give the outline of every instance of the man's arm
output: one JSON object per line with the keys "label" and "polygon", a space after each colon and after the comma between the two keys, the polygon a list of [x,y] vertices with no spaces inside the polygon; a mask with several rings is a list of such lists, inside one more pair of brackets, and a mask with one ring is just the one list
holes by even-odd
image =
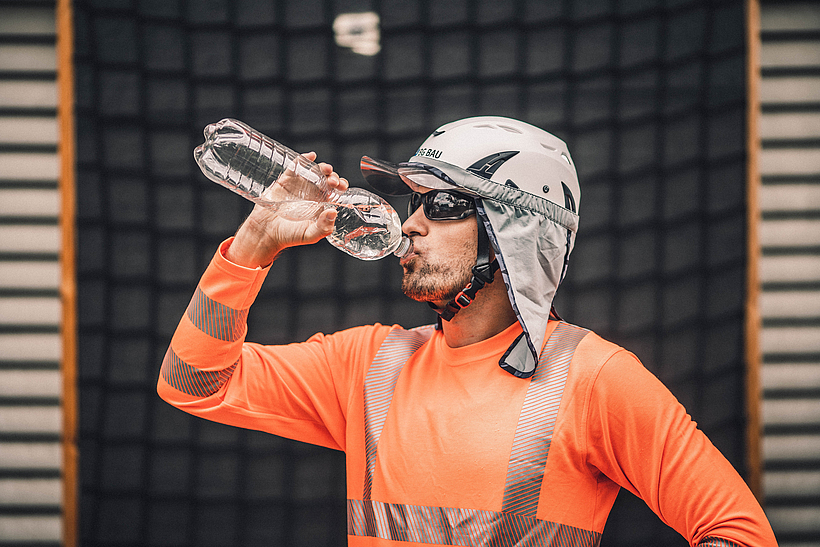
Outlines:
{"label": "man's arm", "polygon": [[[274,258],[286,247],[314,243],[332,231],[336,213],[332,210],[323,211],[317,218],[300,221],[282,219],[267,209],[257,206],[233,238],[224,242],[203,275],[191,301],[178,326],[163,361],[158,382],[158,392],[163,399],[181,409],[207,419],[244,427],[264,430],[335,448],[341,448],[343,431],[330,432],[325,426],[325,420],[338,424],[338,403],[334,393],[330,406],[324,409],[315,394],[333,393],[332,377],[325,368],[328,362],[322,345],[317,343],[264,352],[254,344],[245,343],[247,315]],[[248,386],[256,384],[274,385],[291,381],[288,401]],[[326,164],[320,164],[330,186],[343,191],[348,185]],[[312,369],[314,373],[309,390],[299,375]],[[304,155],[311,160],[315,159],[314,153]],[[288,367],[297,361],[301,368]]]}
{"label": "man's arm", "polygon": [[746,484],[727,460],[697,427],[685,410],[664,385],[632,355],[622,349],[600,368],[590,396],[588,430],[588,446],[589,462],[611,479],[641,498],[666,523],[683,535],[691,545],[717,547],[731,546],[768,547],[777,545],[772,529],[762,509]]}

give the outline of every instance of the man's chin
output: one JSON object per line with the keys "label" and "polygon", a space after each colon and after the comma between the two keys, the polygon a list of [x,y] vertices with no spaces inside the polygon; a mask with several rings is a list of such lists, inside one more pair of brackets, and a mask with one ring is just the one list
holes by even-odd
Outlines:
{"label": "man's chin", "polygon": [[429,303],[440,307],[445,305],[456,296],[457,292],[453,293],[452,291],[446,292],[438,291],[429,289],[425,289],[417,287],[408,287],[403,284],[402,289],[403,293],[409,298],[416,301]]}
{"label": "man's chin", "polygon": [[440,289],[438,290],[434,287],[421,285],[415,282],[406,274],[403,279],[401,288],[403,293],[410,299],[420,302],[434,302],[443,300],[445,296]]}
{"label": "man's chin", "polygon": [[416,269],[405,267],[401,288],[404,294],[415,301],[445,304],[454,298],[469,282],[469,276],[460,282],[445,272],[428,267],[424,267]]}

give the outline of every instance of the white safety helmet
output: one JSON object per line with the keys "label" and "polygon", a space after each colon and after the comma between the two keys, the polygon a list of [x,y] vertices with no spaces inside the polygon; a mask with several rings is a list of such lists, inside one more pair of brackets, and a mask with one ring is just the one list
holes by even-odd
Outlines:
{"label": "white safety helmet", "polygon": [[[409,162],[396,164],[364,157],[361,166],[364,177],[376,190],[392,195],[408,194],[415,185],[433,189],[453,189],[474,196],[479,219],[479,240],[484,232],[492,245],[514,310],[524,331],[505,354],[500,363],[505,370],[519,377],[529,377],[534,372],[557,288],[564,276],[577,231],[580,189],[574,164],[564,142],[546,131],[521,121],[500,117],[473,117],[445,124],[432,133],[423,143]],[[480,285],[492,279],[492,271],[485,268],[483,275],[474,268],[474,280]],[[482,268],[482,244],[480,240],[477,268]]]}

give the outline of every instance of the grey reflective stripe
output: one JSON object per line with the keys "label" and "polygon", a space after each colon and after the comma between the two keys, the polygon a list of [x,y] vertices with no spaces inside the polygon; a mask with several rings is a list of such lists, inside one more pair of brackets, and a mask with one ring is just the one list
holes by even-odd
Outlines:
{"label": "grey reflective stripe", "polygon": [[544,547],[595,547],[600,544],[601,534],[595,532],[512,513],[453,508],[431,507],[384,503],[370,500],[348,500],[348,536],[376,537],[387,540],[425,544],[464,546]]}
{"label": "grey reflective stripe", "polygon": [[366,465],[364,491],[364,499],[369,499],[371,494],[373,472],[375,465],[378,444],[398,377],[405,362],[416,351],[432,336],[434,329],[432,325],[409,330],[395,329],[390,332],[382,344],[369,369],[364,384],[364,412]]}
{"label": "grey reflective stripe", "polygon": [[717,537],[710,536],[702,539],[697,545],[699,547],[741,547],[741,545],[732,541]]}
{"label": "grey reflective stripe", "polygon": [[239,310],[231,308],[209,298],[198,286],[186,312],[188,318],[201,331],[218,340],[232,342],[240,339],[244,334],[249,309]]}
{"label": "grey reflective stripe", "polygon": [[238,361],[229,367],[216,371],[205,371],[197,369],[183,361],[174,353],[173,349],[169,347],[163,360],[160,371],[163,378],[169,385],[182,392],[195,397],[207,397],[217,392],[231,377],[238,364]]}
{"label": "grey reflective stripe", "polygon": [[560,321],[543,348],[536,371],[530,381],[517,426],[509,463],[502,508],[503,512],[513,512],[530,517],[535,517],[547,459],[557,415],[569,370],[569,366],[577,346],[589,331]]}

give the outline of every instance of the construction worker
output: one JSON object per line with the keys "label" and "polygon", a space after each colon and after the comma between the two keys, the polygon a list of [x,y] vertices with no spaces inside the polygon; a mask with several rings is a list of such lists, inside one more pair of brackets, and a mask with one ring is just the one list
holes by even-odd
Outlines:
{"label": "construction worker", "polygon": [[[563,141],[532,125],[502,117],[477,117],[451,122],[431,133],[408,163],[395,164],[363,157],[362,174],[373,187],[386,194],[410,194],[409,217],[401,227],[413,246],[401,259],[404,294],[439,311],[438,324],[412,329],[377,324],[314,336],[302,343],[271,347],[245,341],[247,313],[277,255],[287,247],[314,243],[331,233],[337,212],[329,208],[313,220],[289,221],[257,206],[234,236],[220,246],[177,329],[161,368],[158,391],[171,405],[204,418],[336,449],[346,452],[349,545],[597,545],[620,487],[631,491],[694,546],[772,546],[777,544],[763,511],[739,475],[699,429],[671,393],[632,354],[589,331],[560,320],[551,303],[566,271],[578,227],[580,192],[574,163]],[[327,164],[320,164],[331,187],[344,191],[348,184]]]}

